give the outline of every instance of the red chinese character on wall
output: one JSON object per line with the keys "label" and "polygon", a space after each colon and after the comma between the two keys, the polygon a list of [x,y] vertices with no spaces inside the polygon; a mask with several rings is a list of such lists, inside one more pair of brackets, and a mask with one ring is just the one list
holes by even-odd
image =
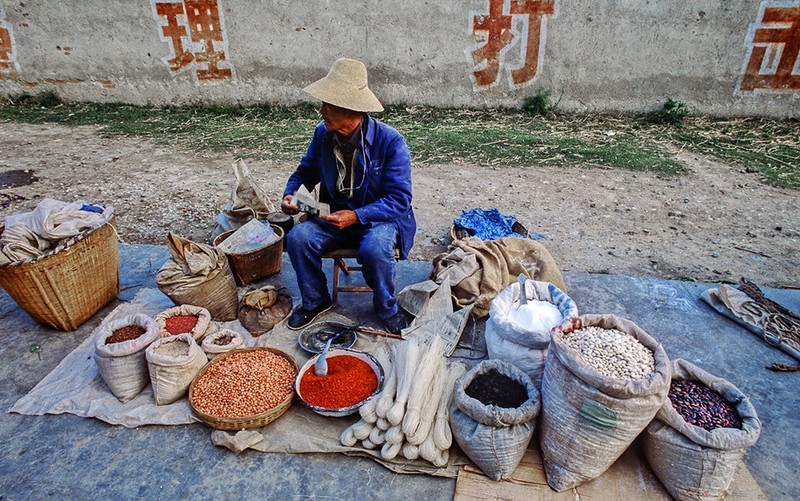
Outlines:
{"label": "red chinese character on wall", "polygon": [[761,5],[757,22],[750,27],[747,40],[748,54],[744,67],[744,73],[738,90],[743,93],[768,92],[800,92],[800,0],[788,3],[765,0]]}
{"label": "red chinese character on wall", "polygon": [[473,44],[468,51],[468,59],[472,67],[471,76],[476,87],[483,88],[496,84],[504,72],[508,74],[509,84],[513,89],[532,81],[540,68],[543,45],[545,37],[547,16],[555,17],[557,0],[489,0],[489,13],[471,13]]}
{"label": "red chinese character on wall", "polygon": [[18,68],[16,60],[16,55],[14,49],[13,33],[11,29],[11,25],[7,22],[4,11],[0,5],[0,79],[6,79],[16,77],[18,73]]}
{"label": "red chinese character on wall", "polygon": [[196,75],[199,81],[216,81],[231,78],[233,74],[227,55],[227,40],[218,0],[201,0],[159,1],[151,0],[156,18],[160,24],[160,38],[171,45],[171,54],[165,60],[172,72],[177,73],[193,65],[196,69]]}

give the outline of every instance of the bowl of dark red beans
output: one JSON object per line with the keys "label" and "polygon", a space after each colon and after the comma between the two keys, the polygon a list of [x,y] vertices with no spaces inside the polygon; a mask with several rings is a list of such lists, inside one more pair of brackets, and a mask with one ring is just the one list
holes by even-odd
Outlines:
{"label": "bowl of dark red beans", "polygon": [[325,376],[315,374],[315,364],[320,355],[313,356],[300,370],[295,381],[295,391],[302,403],[313,411],[324,416],[341,417],[356,413],[358,409],[382,390],[384,379],[384,370],[376,358],[367,352],[342,348],[332,349],[327,352],[326,359],[329,370]]}

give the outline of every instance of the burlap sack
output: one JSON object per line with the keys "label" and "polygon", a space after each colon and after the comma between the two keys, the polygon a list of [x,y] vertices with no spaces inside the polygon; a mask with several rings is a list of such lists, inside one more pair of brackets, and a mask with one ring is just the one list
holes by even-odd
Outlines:
{"label": "burlap sack", "polygon": [[583,315],[572,321],[568,330],[582,326],[595,326],[608,329],[616,329],[631,335],[654,353],[655,371],[649,378],[629,380],[604,376],[584,361],[579,353],[567,345],[562,334],[554,331],[546,361],[541,389],[542,397],[541,444],[543,462],[548,484],[559,493],[598,477],[608,469],[650,422],[661,407],[669,389],[671,368],[666,352],[659,342],[631,321],[611,315]]}
{"label": "burlap sack", "polygon": [[[488,360],[482,362],[455,381],[449,417],[453,436],[461,449],[481,470],[486,476],[494,480],[500,480],[510,477],[523,457],[535,430],[536,419],[540,409],[539,392],[526,374],[514,366],[498,360]],[[466,394],[466,389],[475,378],[494,369],[494,370],[522,384],[528,391],[528,400],[516,408],[506,408],[488,405]]]}
{"label": "burlap sack", "polygon": [[[147,364],[145,352],[146,348],[159,337],[158,327],[153,319],[143,314],[127,315],[112,321],[100,327],[96,336],[94,358],[101,376],[111,391],[120,401],[124,403],[136,397],[147,385],[149,381]],[[114,331],[132,325],[138,326],[145,329],[144,333],[136,339],[106,345],[106,340],[113,335]]]}
{"label": "burlap sack", "polygon": [[[244,347],[244,337],[239,333],[229,329],[222,329],[214,333],[208,335],[202,340],[201,347],[205,353],[209,361],[222,354],[238,348]],[[221,340],[230,339],[227,343],[221,344]]]}
{"label": "burlap sack", "polygon": [[672,371],[672,380],[696,380],[719,392],[734,407],[742,421],[742,429],[718,428],[711,431],[688,423],[675,409],[668,397],[653,421],[646,428],[642,436],[642,446],[645,457],[658,478],[673,497],[683,500],[717,500],[723,498],[742,462],[742,458],[747,448],[755,444],[761,431],[761,423],[751,402],[736,386],[724,379],[712,375],[687,361],[679,359],[674,361]]}
{"label": "burlap sack", "polygon": [[178,305],[188,304],[202,307],[208,310],[213,320],[222,321],[229,321],[237,318],[238,302],[238,294],[234,278],[226,256],[220,251],[212,246],[189,241],[169,232],[167,239],[167,246],[172,257],[166,261],[157,274],[156,281],[159,289]]}
{"label": "burlap sack", "polygon": [[277,287],[269,285],[249,292],[244,295],[240,303],[238,317],[241,324],[255,337],[259,336],[272,330],[274,326],[288,315],[293,305],[293,299],[287,287]]}
{"label": "burlap sack", "polygon": [[193,305],[185,304],[165,310],[157,315],[154,319],[158,325],[160,337],[166,337],[175,335],[167,331],[167,319],[179,315],[196,316],[198,319],[196,325],[188,332],[199,344],[207,333],[211,324],[211,317],[209,311],[205,308]]}
{"label": "burlap sack", "polygon": [[146,349],[146,356],[149,375],[155,399],[157,405],[167,405],[177,400],[186,394],[193,379],[209,360],[192,337],[188,333],[179,335],[159,338]]}
{"label": "burlap sack", "polygon": [[[500,360],[514,365],[522,370],[531,378],[538,390],[540,386],[551,335],[550,329],[539,330],[510,321],[513,309],[520,307],[520,285],[515,283],[505,289],[491,302],[490,315],[486,322],[485,335],[487,350],[489,358]],[[528,300],[546,301],[555,305],[564,320],[578,316],[578,310],[573,300],[553,284],[528,279],[525,283],[525,295]]]}
{"label": "burlap sack", "polygon": [[[433,268],[430,279],[439,284],[446,278],[450,278],[453,296],[460,306],[474,305],[471,312],[479,318],[486,316],[489,312],[491,302],[497,294],[516,281],[520,273],[529,279],[552,283],[563,291],[567,290],[561,273],[549,251],[540,243],[531,239],[512,237],[507,237],[494,240],[481,240],[477,236],[453,241],[446,252],[438,255],[433,260]],[[463,273],[451,267],[467,267]],[[454,282],[454,277],[459,277],[458,281]],[[479,266],[475,268],[475,260]]]}

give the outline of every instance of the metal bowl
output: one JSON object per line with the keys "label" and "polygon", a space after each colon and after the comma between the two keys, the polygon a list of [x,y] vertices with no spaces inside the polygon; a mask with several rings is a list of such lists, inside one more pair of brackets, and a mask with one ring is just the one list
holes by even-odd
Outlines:
{"label": "metal bowl", "polygon": [[372,368],[376,375],[378,384],[374,392],[369,396],[360,402],[349,407],[334,409],[323,408],[309,403],[304,399],[300,390],[300,382],[304,374],[308,371],[313,371],[315,362],[319,358],[319,354],[313,357],[303,365],[298,374],[295,381],[295,391],[300,400],[304,405],[320,415],[332,417],[343,417],[356,413],[360,407],[373,398],[382,390],[384,383],[384,370],[380,363],[374,356],[366,352],[349,349],[329,349],[325,359],[329,360],[337,356],[349,355],[359,359],[365,362]]}
{"label": "metal bowl", "polygon": [[352,347],[357,341],[357,333],[348,325],[340,322],[330,321],[323,321],[314,323],[304,329],[298,336],[298,344],[306,351],[317,354],[322,352],[328,340],[339,332],[342,333],[331,344],[330,349],[347,349]]}

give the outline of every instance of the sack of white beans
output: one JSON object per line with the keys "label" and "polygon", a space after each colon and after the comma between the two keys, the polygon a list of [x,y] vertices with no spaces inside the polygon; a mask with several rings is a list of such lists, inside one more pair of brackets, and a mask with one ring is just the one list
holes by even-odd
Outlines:
{"label": "sack of white beans", "polygon": [[541,391],[542,395],[541,443],[543,462],[548,484],[556,491],[561,492],[598,477],[608,469],[650,422],[661,407],[669,389],[671,368],[666,352],[659,342],[631,321],[611,315],[583,315],[555,329],[545,365]]}
{"label": "sack of white beans", "polygon": [[163,337],[151,344],[146,351],[146,355],[150,378],[155,400],[157,405],[164,405],[172,403],[186,394],[193,379],[205,365],[208,361],[205,354],[190,334],[186,333],[177,336]]}
{"label": "sack of white beans", "polygon": [[461,449],[484,474],[493,480],[509,478],[521,461],[535,430],[536,420],[541,407],[539,392],[529,377],[516,366],[497,360],[485,360],[455,381],[449,419],[453,437]]}
{"label": "sack of white beans", "polygon": [[[126,316],[109,322],[100,327],[96,336],[94,358],[101,376],[110,390],[120,401],[124,403],[136,397],[147,385],[149,381],[145,349],[159,337],[159,328],[155,321],[147,315],[140,314]],[[134,331],[133,335],[127,336],[123,335],[127,331]]]}
{"label": "sack of white beans", "polygon": [[485,335],[488,357],[513,364],[525,372],[533,381],[538,390],[541,386],[541,380],[551,336],[551,329],[562,324],[564,320],[578,316],[577,307],[572,299],[552,283],[530,280],[524,282],[526,304],[521,304],[520,283],[512,284],[495,297],[491,303],[489,317],[486,322]]}
{"label": "sack of white beans", "polygon": [[642,446],[646,459],[656,475],[675,499],[716,500],[724,496],[741,464],[745,449],[755,444],[761,431],[761,423],[751,402],[736,386],[724,379],[717,377],[686,361],[678,359],[673,362],[672,385],[669,396],[655,418],[642,433]]}

